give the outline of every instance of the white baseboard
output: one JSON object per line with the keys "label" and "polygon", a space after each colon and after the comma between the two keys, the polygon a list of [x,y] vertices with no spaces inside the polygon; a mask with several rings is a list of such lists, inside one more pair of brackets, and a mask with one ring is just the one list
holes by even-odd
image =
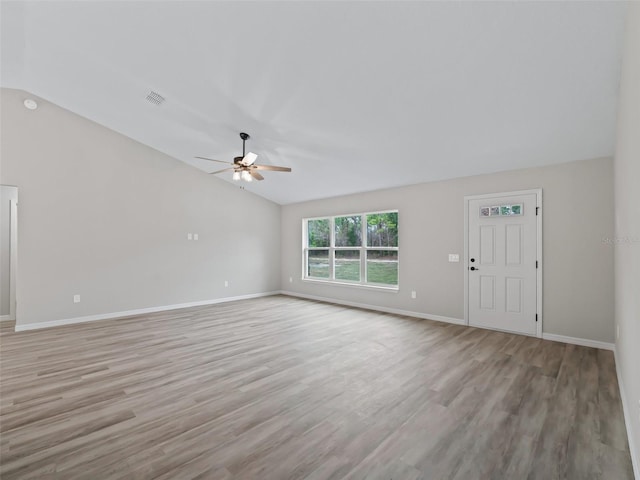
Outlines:
{"label": "white baseboard", "polygon": [[353,307],[360,308],[394,314],[449,323],[461,325],[466,325],[466,322],[462,319],[418,312],[403,310],[394,308],[384,307],[330,298],[304,294],[282,290],[280,293],[284,295],[319,301]]}
{"label": "white baseboard", "polygon": [[250,294],[232,297],[227,297],[177,304],[123,311],[62,319],[46,322],[18,324],[14,327],[16,332],[46,328],[95,321],[125,317],[136,315],[160,312],[184,308],[195,307],[248,299],[275,295],[280,294],[278,291]]}
{"label": "white baseboard", "polygon": [[630,409],[626,399],[626,394],[620,368],[620,363],[618,359],[617,349],[614,349],[614,354],[617,377],[623,410],[630,454],[635,478],[640,480],[640,460],[637,456],[637,452],[631,428],[631,409]]}
{"label": "white baseboard", "polygon": [[0,322],[3,321],[10,321],[14,320],[10,314],[6,314],[8,315],[0,315]]}
{"label": "white baseboard", "polygon": [[[456,324],[461,325],[467,325],[466,320],[456,318],[399,309],[378,306],[319,296],[305,294],[283,290],[280,294],[296,297],[355,307],[395,314]],[[615,344],[593,340],[547,333],[543,333],[542,338],[545,339],[564,343],[603,349],[613,351],[615,350]]]}
{"label": "white baseboard", "polygon": [[615,344],[611,343],[593,340],[567,336],[548,333],[543,332],[542,337],[543,339],[565,343],[602,349],[606,350],[615,351]]}

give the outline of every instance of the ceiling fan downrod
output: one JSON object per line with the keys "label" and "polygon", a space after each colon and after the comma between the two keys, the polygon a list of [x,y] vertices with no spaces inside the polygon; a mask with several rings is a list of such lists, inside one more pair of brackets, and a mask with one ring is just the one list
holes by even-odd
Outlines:
{"label": "ceiling fan downrod", "polygon": [[243,149],[242,156],[244,159],[245,155],[245,144],[246,140],[250,139],[250,135],[246,133],[242,132],[239,135],[243,142]]}

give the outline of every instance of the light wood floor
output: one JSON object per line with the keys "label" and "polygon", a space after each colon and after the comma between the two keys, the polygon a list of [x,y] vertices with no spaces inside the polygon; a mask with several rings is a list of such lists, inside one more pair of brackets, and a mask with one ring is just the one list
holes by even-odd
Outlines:
{"label": "light wood floor", "polygon": [[1,479],[242,479],[544,479],[632,479],[632,473],[612,352],[520,336],[372,312],[280,296],[13,334],[11,325],[1,324]]}

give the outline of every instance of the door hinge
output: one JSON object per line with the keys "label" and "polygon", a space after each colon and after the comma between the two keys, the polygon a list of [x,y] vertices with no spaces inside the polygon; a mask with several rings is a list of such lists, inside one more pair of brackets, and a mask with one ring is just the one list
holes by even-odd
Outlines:
{"label": "door hinge", "polygon": [[539,264],[538,260],[536,260],[536,270],[538,268]]}
{"label": "door hinge", "polygon": [[536,209],[536,216],[538,216],[539,212],[539,208],[541,208],[537,206]]}
{"label": "door hinge", "polygon": [[535,317],[535,321],[538,322],[538,314],[536,313]]}

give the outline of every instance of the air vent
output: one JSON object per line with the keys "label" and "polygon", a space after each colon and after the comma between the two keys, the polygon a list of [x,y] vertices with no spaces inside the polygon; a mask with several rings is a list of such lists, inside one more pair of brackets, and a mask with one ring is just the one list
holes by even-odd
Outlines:
{"label": "air vent", "polygon": [[153,104],[158,105],[162,104],[165,100],[165,98],[156,92],[152,91],[150,91],[146,97],[146,100]]}

